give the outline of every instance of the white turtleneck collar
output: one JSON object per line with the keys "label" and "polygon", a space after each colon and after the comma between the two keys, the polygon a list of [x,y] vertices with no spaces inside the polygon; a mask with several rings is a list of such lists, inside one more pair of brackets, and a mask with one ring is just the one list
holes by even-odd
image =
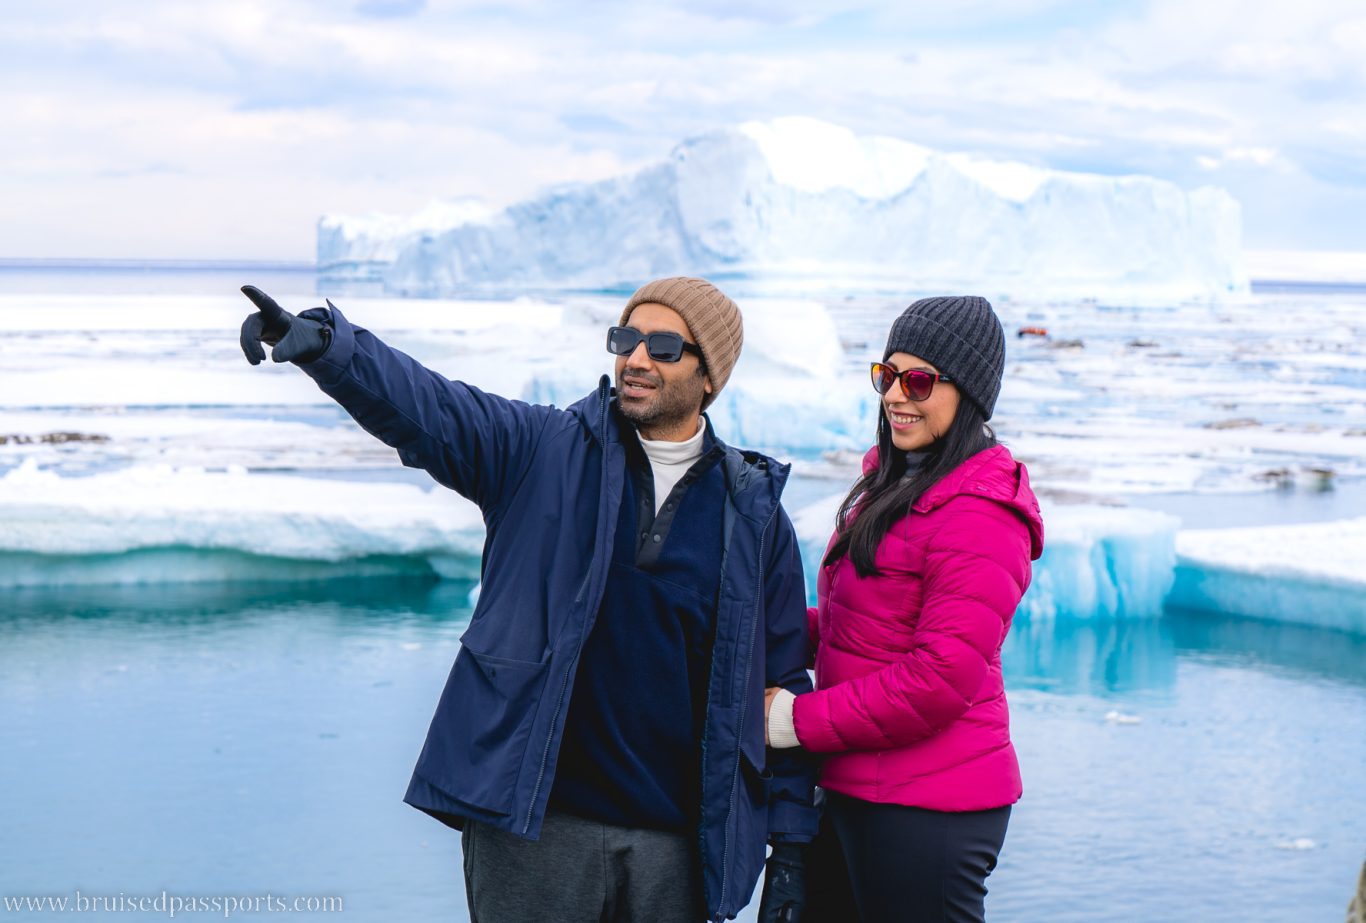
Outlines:
{"label": "white turtleneck collar", "polygon": [[694,463],[702,456],[705,433],[705,424],[699,416],[697,432],[690,438],[681,442],[662,440],[650,440],[640,437],[639,441],[651,465],[654,481],[655,512],[658,513],[665,500],[673,488]]}

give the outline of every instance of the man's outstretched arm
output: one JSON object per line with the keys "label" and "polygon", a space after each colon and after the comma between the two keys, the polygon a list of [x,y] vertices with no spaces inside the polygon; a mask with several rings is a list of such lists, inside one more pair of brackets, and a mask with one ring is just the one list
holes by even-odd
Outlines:
{"label": "man's outstretched arm", "polygon": [[273,346],[272,357],[276,362],[293,361],[369,433],[397,450],[403,464],[426,470],[438,481],[479,504],[486,511],[500,503],[507,488],[517,483],[531,459],[553,409],[512,401],[432,372],[408,355],[390,347],[365,329],[352,326],[335,306],[310,309],[295,317],[254,286],[243,286],[243,292],[257,308],[243,323],[241,341],[244,354],[254,366],[266,358],[262,344]]}

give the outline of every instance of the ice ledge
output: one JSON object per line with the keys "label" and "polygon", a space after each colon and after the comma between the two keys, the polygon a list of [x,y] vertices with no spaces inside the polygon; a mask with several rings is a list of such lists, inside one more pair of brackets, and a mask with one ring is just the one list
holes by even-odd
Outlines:
{"label": "ice ledge", "polygon": [[[60,477],[30,461],[0,478],[0,587],[258,580],[307,581],[347,576],[418,576],[471,579],[477,576],[485,527],[476,506],[445,490],[430,492],[409,484],[338,481],[272,474],[162,467],[133,468],[85,477]],[[1046,547],[1018,613],[1022,621],[1152,618],[1170,606],[1366,633],[1366,517],[1312,525],[1181,531],[1176,516],[1132,508],[1046,504]],[[842,493],[793,512],[811,590]]]}
{"label": "ice ledge", "polygon": [[[1033,581],[1018,610],[1018,618],[1034,621],[1158,617],[1167,606],[1366,634],[1366,517],[1309,525],[1179,531],[1179,518],[1164,513],[1130,508],[1054,504],[1043,507],[1047,543],[1042,558],[1034,564]],[[840,497],[834,496],[800,511],[794,518],[808,566],[814,569],[826,544]]]}
{"label": "ice ledge", "polygon": [[30,460],[0,479],[0,586],[172,583],[245,580],[315,580],[338,576],[430,575],[468,579],[477,575],[485,528],[477,508],[446,490],[434,495],[410,484],[340,482],[281,475],[166,467],[133,468],[79,478],[61,478]]}
{"label": "ice ledge", "polygon": [[1045,547],[1043,557],[1035,563],[1032,582],[1020,606],[1019,615],[1034,619],[1061,618],[1138,618],[1159,616],[1172,585],[1179,518],[1155,511],[1097,506],[1061,506],[1044,504],[1042,512],[1045,525]]}
{"label": "ice ledge", "polygon": [[[1081,505],[1044,505],[1045,547],[1042,558],[1034,564],[1032,582],[1017,613],[1023,618],[1037,619],[1147,618],[1160,615],[1172,584],[1178,518],[1159,512],[1127,508]],[[793,518],[806,563],[809,589],[813,587],[817,568],[833,526],[835,512],[843,495],[834,495],[801,510]]]}
{"label": "ice ledge", "polygon": [[1313,524],[1231,529],[1182,531],[1177,537],[1175,582],[1168,602],[1180,607],[1337,629],[1366,634],[1366,517]]}

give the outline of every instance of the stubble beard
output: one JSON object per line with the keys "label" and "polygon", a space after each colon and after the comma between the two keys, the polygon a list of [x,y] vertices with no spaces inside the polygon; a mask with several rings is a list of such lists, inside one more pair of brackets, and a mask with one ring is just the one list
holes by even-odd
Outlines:
{"label": "stubble beard", "polygon": [[705,391],[705,374],[699,366],[697,374],[672,383],[665,383],[660,376],[634,371],[632,377],[647,381],[656,387],[653,399],[648,401],[630,400],[620,397],[624,392],[624,381],[625,369],[617,375],[618,406],[622,415],[639,429],[670,429],[700,415],[700,407]]}

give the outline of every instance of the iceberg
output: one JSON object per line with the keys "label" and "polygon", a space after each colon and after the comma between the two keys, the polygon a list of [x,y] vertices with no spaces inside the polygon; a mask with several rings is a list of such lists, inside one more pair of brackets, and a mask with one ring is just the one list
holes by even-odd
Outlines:
{"label": "iceberg", "polygon": [[1239,204],[1224,191],[1206,186],[1188,192],[1158,178],[1074,173],[946,153],[894,138],[857,136],[847,129],[808,118],[784,118],[714,131],[679,142],[665,161],[602,182],[561,186],[492,214],[471,205],[430,209],[414,219],[325,215],[319,222],[317,259],[324,285],[379,280],[386,291],[409,296],[440,297],[481,291],[543,289],[628,290],[651,278],[675,274],[706,275],[734,292],[913,292],[966,287],[992,294],[1100,295],[1111,292],[1176,297],[1245,293]]}
{"label": "iceberg", "polygon": [[[411,245],[418,244],[426,237],[452,227],[483,222],[492,216],[493,211],[477,199],[461,198],[452,200],[436,200],[411,217],[376,214],[343,218],[324,216],[317,224],[317,249],[320,269],[330,275],[341,275],[356,282],[382,282],[385,269],[394,262],[400,252]],[[325,252],[328,258],[325,264],[321,257]]]}
{"label": "iceberg", "polygon": [[418,576],[470,579],[477,578],[485,528],[477,507],[448,491],[430,493],[414,485],[341,482],[272,474],[149,466],[81,477],[61,477],[29,460],[0,478],[0,587],[262,580],[310,581],[339,577]]}
{"label": "iceberg", "polygon": [[[730,445],[772,451],[782,455],[859,449],[865,445],[876,427],[877,399],[865,380],[846,373],[839,332],[828,310],[816,301],[782,298],[748,298],[742,304],[745,334],[743,354],[727,384],[707,412],[719,436]],[[612,366],[611,357],[602,352],[601,342],[606,325],[618,321],[619,305],[612,304],[610,318],[585,320],[573,314],[566,325],[582,324],[582,359],[571,359],[566,350],[557,367],[530,376],[516,393],[529,402],[563,407],[583,397]]]}
{"label": "iceberg", "polygon": [[[1046,503],[1042,505],[1046,534],[1044,554],[1034,565],[1032,582],[1016,613],[1021,624],[1040,626],[1024,632],[1053,631],[1048,623],[1154,618],[1168,608],[1247,616],[1281,623],[1325,627],[1366,636],[1366,517],[1310,524],[1226,529],[1181,529],[1178,516],[1144,509]],[[808,594],[814,602],[814,572],[830,534],[842,495],[837,493],[800,510],[792,516],[808,568]]]}
{"label": "iceberg", "polygon": [[[485,530],[478,508],[449,490],[412,484],[323,479],[287,474],[251,472],[234,465],[221,470],[146,464],[79,477],[63,477],[29,459],[0,478],[0,587],[262,581],[315,581],[345,577],[417,577],[465,580],[478,579]],[[1035,618],[1155,615],[1159,612],[1172,576],[1174,517],[1142,511],[1079,507],[1045,509],[1049,543],[1020,613]],[[793,514],[813,601],[815,578],[842,492],[803,507]]]}
{"label": "iceberg", "polygon": [[1183,530],[1177,537],[1175,583],[1169,600],[1172,605],[1190,609],[1228,613],[1281,622],[1298,623],[1366,634],[1366,517],[1319,523],[1230,529]]}
{"label": "iceberg", "polygon": [[[1148,510],[1084,505],[1042,505],[1046,539],[1042,558],[1034,563],[1032,582],[1017,611],[1017,617],[1030,620],[1071,619],[1149,618],[1159,616],[1172,585],[1176,561],[1175,538],[1180,521],[1172,515]],[[815,573],[833,528],[835,516],[844,493],[824,498],[796,512],[792,517],[807,568],[808,596],[814,602]]]}
{"label": "iceberg", "polygon": [[[234,464],[221,469],[143,465],[67,478],[29,459],[0,477],[0,588],[223,582],[314,582],[342,578],[410,577],[462,581],[478,580],[485,530],[478,508],[449,490],[407,483],[325,479],[291,474],[251,472]],[[1053,633],[1068,624],[1142,622],[1173,606],[1328,627],[1366,634],[1366,582],[1359,565],[1366,556],[1366,518],[1305,526],[1179,531],[1176,516],[1141,509],[1047,504],[1043,513],[1049,538],[1017,615],[1023,633]],[[808,597],[814,603],[815,579],[843,491],[798,508],[792,515],[806,569]],[[1032,657],[1024,647],[1013,656]]]}
{"label": "iceberg", "polygon": [[1176,516],[1150,510],[1083,505],[1041,505],[1046,534],[1044,554],[1034,565],[1033,579],[1017,614],[1033,620],[1056,618],[1148,618],[1160,616],[1173,581],[1176,536],[1181,522]]}

